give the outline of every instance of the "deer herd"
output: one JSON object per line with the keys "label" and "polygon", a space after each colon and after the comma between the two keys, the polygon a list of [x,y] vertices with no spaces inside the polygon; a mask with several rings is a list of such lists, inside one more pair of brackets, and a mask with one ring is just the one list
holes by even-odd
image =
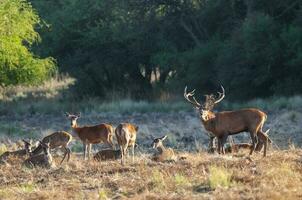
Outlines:
{"label": "deer herd", "polygon": [[[70,122],[72,132],[58,131],[46,136],[35,145],[29,141],[23,140],[24,145],[23,149],[15,151],[7,151],[0,156],[0,163],[6,163],[9,157],[15,157],[24,158],[23,165],[29,167],[33,167],[37,166],[44,167],[52,167],[54,163],[51,153],[51,149],[62,149],[64,154],[60,164],[64,161],[67,155],[67,162],[69,161],[71,152],[69,145],[73,138],[82,142],[84,151],[84,160],[90,159],[92,144],[104,143],[110,147],[109,149],[101,150],[92,157],[95,161],[106,160],[114,160],[121,159],[121,164],[125,165],[125,160],[128,156],[128,150],[130,147],[132,154],[132,162],[134,159],[134,150],[136,146],[136,138],[139,127],[130,123],[120,123],[115,129],[112,125],[104,123],[87,126],[78,126],[77,121],[80,117],[80,115],[66,113],[66,117]],[[205,95],[205,102],[201,103],[197,101],[194,95],[195,89],[188,93],[186,86],[184,90],[184,98],[195,107],[198,111],[201,122],[210,136],[210,150],[215,151],[217,150],[218,154],[223,154],[236,151],[241,148],[249,149],[249,155],[252,155],[254,151],[261,151],[264,145],[263,157],[266,157],[267,145],[272,142],[268,136],[269,128],[265,133],[262,129],[267,117],[267,115],[259,109],[251,108],[233,111],[215,112],[213,110],[214,106],[223,100],[225,96],[225,91],[222,85],[221,87],[222,92],[218,92],[217,98],[214,94]],[[167,137],[166,135],[155,139],[152,135],[153,138],[152,147],[158,151],[152,156],[151,160],[159,162],[170,161],[175,161],[177,158],[172,148],[166,148],[162,143]],[[243,132],[249,132],[251,139],[251,143],[246,143],[232,144],[229,148],[225,147],[228,136],[241,133]],[[115,149],[113,140],[114,132],[119,149]],[[217,140],[217,148],[215,148],[214,141],[215,137]]]}

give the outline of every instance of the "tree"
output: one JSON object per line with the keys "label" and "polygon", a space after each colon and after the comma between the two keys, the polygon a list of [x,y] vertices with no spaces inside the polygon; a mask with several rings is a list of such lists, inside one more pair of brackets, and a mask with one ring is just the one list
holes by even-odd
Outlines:
{"label": "tree", "polygon": [[27,1],[23,0],[1,0],[0,3],[0,84],[4,85],[27,84],[36,84],[41,82],[50,76],[55,70],[55,63],[53,58],[49,58],[41,59],[29,51],[33,43],[40,41],[39,34],[35,31],[35,27],[39,24],[40,20],[38,16]]}

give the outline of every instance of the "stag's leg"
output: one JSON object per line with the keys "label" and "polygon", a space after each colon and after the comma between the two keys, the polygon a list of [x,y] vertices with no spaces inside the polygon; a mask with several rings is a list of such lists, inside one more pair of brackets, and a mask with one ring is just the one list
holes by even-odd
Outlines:
{"label": "stag's leg", "polygon": [[215,153],[215,147],[214,143],[215,141],[215,137],[210,137],[209,145],[208,150],[209,153]]}
{"label": "stag's leg", "polygon": [[257,134],[254,132],[250,132],[250,134],[252,141],[252,147],[250,151],[249,155],[253,155],[252,154],[254,151],[256,147],[257,141]]}
{"label": "stag's leg", "polygon": [[[264,144],[264,151],[263,155],[265,158],[266,154],[268,141],[268,136],[264,133],[262,133],[264,132],[260,130],[259,129],[258,134],[259,141],[257,145],[258,149],[256,148],[257,151],[259,149],[260,152]],[[260,144],[258,148],[258,146],[259,142]]]}
{"label": "stag's leg", "polygon": [[87,148],[87,144],[85,143],[83,143],[84,153],[84,160],[86,160],[86,156]]}
{"label": "stag's leg", "polygon": [[90,156],[92,147],[92,144],[88,144],[88,160],[90,160]]}
{"label": "stag's leg", "polygon": [[218,154],[221,154],[221,150],[222,138],[221,137],[217,137],[218,143]]}
{"label": "stag's leg", "polygon": [[225,150],[224,146],[228,137],[228,134],[226,134],[222,136],[221,141],[221,149],[222,147],[221,151],[222,149],[222,154],[225,154]]}

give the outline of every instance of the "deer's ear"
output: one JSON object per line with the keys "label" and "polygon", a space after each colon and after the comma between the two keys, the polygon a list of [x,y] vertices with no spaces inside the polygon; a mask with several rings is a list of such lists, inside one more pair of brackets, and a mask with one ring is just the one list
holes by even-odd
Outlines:
{"label": "deer's ear", "polygon": [[67,112],[65,112],[65,116],[68,117],[69,117],[70,114]]}
{"label": "deer's ear", "polygon": [[81,113],[82,112],[78,113],[77,117],[80,118],[81,117]]}
{"label": "deer's ear", "polygon": [[135,130],[138,131],[139,129],[139,127],[137,126],[135,126]]}
{"label": "deer's ear", "polygon": [[21,140],[26,144],[32,144],[24,139]]}
{"label": "deer's ear", "polygon": [[163,136],[161,139],[162,141],[166,139],[167,137],[167,135]]}

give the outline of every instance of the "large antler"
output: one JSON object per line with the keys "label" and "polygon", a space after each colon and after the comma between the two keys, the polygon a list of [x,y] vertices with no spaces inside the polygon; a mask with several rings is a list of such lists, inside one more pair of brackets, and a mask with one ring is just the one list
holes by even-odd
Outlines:
{"label": "large antler", "polygon": [[[197,101],[194,96],[195,89],[188,93],[187,92],[187,85],[184,90],[184,98],[190,103],[197,107],[201,107],[201,104],[197,102]],[[194,101],[193,101],[189,98],[192,97]]]}
{"label": "large antler", "polygon": [[223,93],[219,92],[218,91],[219,96],[218,96],[217,100],[215,100],[214,104],[216,104],[223,100],[225,96],[225,91],[223,86],[221,84],[222,92]]}

